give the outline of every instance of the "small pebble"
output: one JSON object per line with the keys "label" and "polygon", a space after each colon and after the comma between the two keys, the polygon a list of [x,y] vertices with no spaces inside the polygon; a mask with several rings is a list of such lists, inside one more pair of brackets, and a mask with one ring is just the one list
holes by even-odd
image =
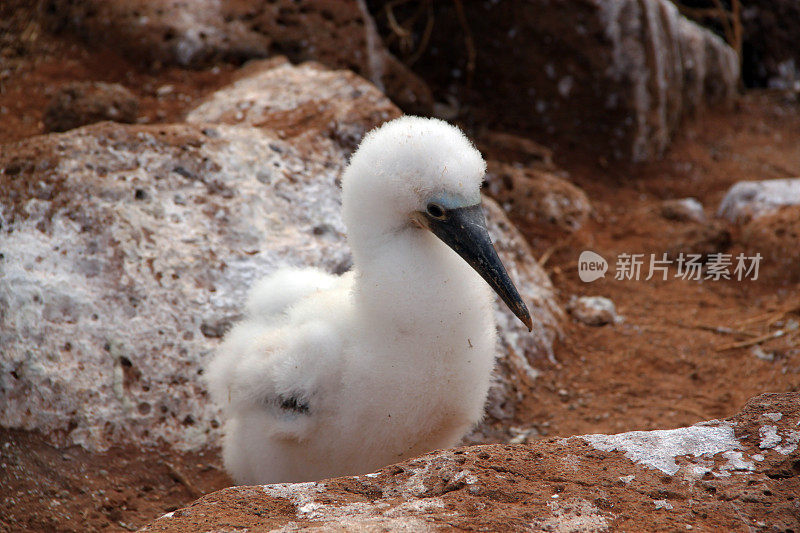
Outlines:
{"label": "small pebble", "polygon": [[594,326],[601,326],[607,324],[616,322],[618,319],[616,312],[614,303],[608,298],[596,296],[591,297],[587,296],[577,297],[573,296],[567,307],[569,312],[576,320],[587,325]]}
{"label": "small pebble", "polygon": [[661,215],[667,219],[681,221],[689,221],[701,223],[706,221],[706,218],[703,206],[696,198],[688,198],[667,200],[661,203]]}

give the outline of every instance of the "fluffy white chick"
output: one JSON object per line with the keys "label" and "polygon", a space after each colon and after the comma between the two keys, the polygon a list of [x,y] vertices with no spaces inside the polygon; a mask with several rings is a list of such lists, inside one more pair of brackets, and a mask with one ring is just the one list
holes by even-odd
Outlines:
{"label": "fluffy white chick", "polygon": [[363,473],[435,449],[453,446],[481,418],[495,358],[495,332],[490,285],[530,329],[530,315],[492,247],[480,205],[480,186],[486,169],[482,157],[460,130],[439,120],[404,116],[368,133],[353,156],[342,180],[342,208],[355,267],[341,278],[313,269],[284,269],[255,285],[246,309],[246,318],[228,333],[206,373],[212,397],[223,409],[226,421],[223,455],[227,470],[239,484],[307,481]]}

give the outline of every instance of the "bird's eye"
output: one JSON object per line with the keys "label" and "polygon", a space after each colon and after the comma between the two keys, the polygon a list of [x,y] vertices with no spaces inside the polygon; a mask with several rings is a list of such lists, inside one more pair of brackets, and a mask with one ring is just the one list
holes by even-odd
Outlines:
{"label": "bird's eye", "polygon": [[438,204],[432,202],[428,204],[426,209],[428,214],[432,217],[436,219],[443,219],[445,215],[445,211],[443,207]]}

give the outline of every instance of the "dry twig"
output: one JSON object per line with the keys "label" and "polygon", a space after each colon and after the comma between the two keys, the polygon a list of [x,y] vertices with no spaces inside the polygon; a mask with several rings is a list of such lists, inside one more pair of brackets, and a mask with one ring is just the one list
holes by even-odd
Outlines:
{"label": "dry twig", "polygon": [[466,81],[467,88],[470,88],[472,84],[472,80],[475,69],[477,53],[472,36],[470,27],[466,18],[463,6],[462,0],[454,0],[455,7],[457,16],[465,35],[465,44],[467,51],[468,58],[467,62],[466,71],[467,76]]}
{"label": "dry twig", "polygon": [[203,494],[197,487],[193,485],[186,475],[173,464],[168,461],[163,461],[169,470],[172,477],[186,488],[192,498],[200,498]]}
{"label": "dry twig", "polygon": [[703,324],[687,324],[676,321],[666,321],[669,323],[676,326],[688,329],[698,329],[720,334],[744,336],[745,337],[754,337],[758,334],[723,326],[715,326]]}
{"label": "dry twig", "polygon": [[714,351],[720,352],[732,349],[749,347],[755,345],[760,344],[766,341],[778,338],[784,336],[788,331],[781,329],[755,338],[744,341],[729,344],[717,347]]}

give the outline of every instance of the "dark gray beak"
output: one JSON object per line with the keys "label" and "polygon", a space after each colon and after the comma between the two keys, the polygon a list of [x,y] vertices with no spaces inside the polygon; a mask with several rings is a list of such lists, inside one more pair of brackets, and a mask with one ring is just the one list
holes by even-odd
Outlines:
{"label": "dark gray beak", "polygon": [[446,209],[436,206],[436,218],[429,213],[419,213],[417,220],[457,253],[488,283],[517,317],[532,331],[532,321],[527,308],[499,258],[487,230],[485,217],[479,203],[471,206],[452,209]]}

